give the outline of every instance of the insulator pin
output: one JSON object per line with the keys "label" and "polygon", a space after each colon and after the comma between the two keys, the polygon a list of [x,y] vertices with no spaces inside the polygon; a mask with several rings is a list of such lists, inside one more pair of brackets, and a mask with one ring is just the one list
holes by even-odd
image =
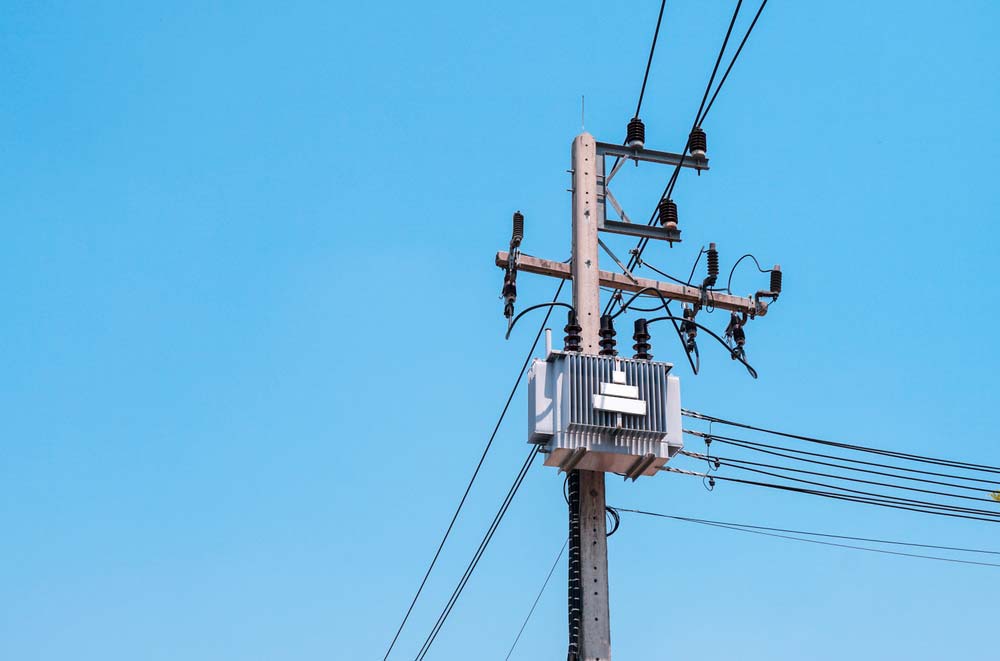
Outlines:
{"label": "insulator pin", "polygon": [[599,341],[600,350],[598,355],[607,356],[616,356],[617,352],[615,348],[616,344],[615,336],[617,332],[614,330],[613,321],[611,315],[606,314],[601,316],[599,335],[601,339]]}
{"label": "insulator pin", "polygon": [[520,211],[516,211],[513,215],[513,222],[512,235],[510,243],[511,250],[516,249],[521,245],[524,233],[524,217]]}
{"label": "insulator pin", "polygon": [[633,339],[636,343],[632,346],[636,353],[633,358],[643,360],[651,360],[653,356],[649,353],[651,348],[649,341],[650,337],[648,330],[647,320],[643,318],[635,319]]}
{"label": "insulator pin", "polygon": [[691,132],[689,138],[688,147],[692,156],[704,158],[706,154],[707,148],[707,140],[705,132],[699,127],[695,127]]}
{"label": "insulator pin", "polygon": [[581,345],[582,343],[582,328],[578,322],[577,315],[575,310],[568,310],[568,320],[567,324],[564,328],[566,335],[564,339],[564,351],[571,352],[580,352],[582,349]]}
{"label": "insulator pin", "polygon": [[658,205],[658,212],[660,224],[664,227],[670,229],[677,229],[678,221],[678,212],[676,203],[670,199],[662,199]]}
{"label": "insulator pin", "polygon": [[775,265],[770,274],[770,291],[775,294],[780,294],[782,286],[782,272],[779,265]]}
{"label": "insulator pin", "polygon": [[645,139],[645,131],[643,122],[638,117],[634,117],[627,125],[627,129],[626,146],[641,149],[644,147]]}

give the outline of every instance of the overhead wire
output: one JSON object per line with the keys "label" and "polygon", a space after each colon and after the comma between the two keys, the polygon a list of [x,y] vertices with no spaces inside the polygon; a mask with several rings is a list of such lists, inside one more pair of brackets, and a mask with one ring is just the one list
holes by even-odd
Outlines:
{"label": "overhead wire", "polygon": [[658,16],[644,74],[636,109],[634,116],[639,117],[640,112],[649,75],[652,61],[657,42],[666,2],[666,0],[661,0]]}
{"label": "overhead wire", "polygon": [[[739,47],[727,67],[726,72],[712,96],[711,103],[706,107],[706,102],[730,37],[743,0],[738,1],[707,85],[693,125],[692,130],[703,123],[711,107],[740,54],[754,28],[767,0],[763,0],[761,5],[742,39]],[[688,150],[689,143],[685,143],[685,147],[681,154],[681,159],[670,178],[660,200],[668,197],[672,193]],[[628,269],[632,270],[641,259],[641,255],[650,240],[642,237],[637,244],[628,263]],[[657,212],[655,208],[647,224],[653,225],[657,216]],[[605,313],[610,312],[611,302],[605,309]]]}
{"label": "overhead wire", "polygon": [[982,464],[938,458],[897,451],[887,450],[861,445],[828,440],[775,430],[724,419],[690,410],[682,409],[682,415],[696,419],[747,429],[777,436],[829,446],[917,462],[921,462],[979,472],[1000,474],[1000,467]]}
{"label": "overhead wire", "polygon": [[540,588],[512,644],[505,657],[505,661],[509,660],[538,604],[554,572],[568,545],[568,538],[564,542]]}
{"label": "overhead wire", "polygon": [[539,452],[539,445],[532,448],[496,514],[493,521],[484,536],[452,594],[417,654],[416,661],[424,659],[444,625],[486,550],[516,494],[524,480],[532,462]]}
{"label": "overhead wire", "polygon": [[727,437],[705,434],[683,430],[686,433],[705,438],[708,442],[717,442],[761,453],[816,465],[820,465],[869,474],[873,474],[900,479],[979,492],[987,491],[984,487],[978,487],[898,474],[817,460],[785,453],[795,453],[821,457],[842,461],[874,466],[901,471],[908,471],[926,474],[937,475],[972,481],[982,482],[990,485],[992,490],[1000,489],[1000,483],[954,475],[927,472],[884,464],[869,462],[831,455],[808,452],[784,447],[739,440]]}
{"label": "overhead wire", "polygon": [[[883,482],[874,481],[822,472],[812,471],[777,465],[757,462],[736,458],[713,455],[710,459],[722,466],[727,466],[735,468],[743,468],[742,464],[791,472],[835,479],[856,483],[900,489],[920,493],[984,502],[996,502],[991,499],[951,493]],[[703,455],[683,450],[682,453],[693,458],[704,459],[709,458]]]}
{"label": "overhead wire", "polygon": [[805,488],[796,486],[749,480],[719,475],[680,470],[669,466],[663,466],[660,470],[702,478],[710,477],[711,479],[748,485],[839,500],[850,502],[866,504],[888,508],[940,516],[993,523],[1000,523],[1000,519],[924,508],[914,505],[903,504],[872,495],[864,496]]}
{"label": "overhead wire", "polygon": [[891,545],[996,555],[1000,552],[980,549],[970,549],[940,545],[920,544],[878,539],[810,532],[744,524],[732,523],[672,515],[626,508],[617,508],[619,511],[660,518],[692,523],[784,539],[854,550],[906,557],[970,565],[1000,567],[1000,563],[996,563],[905,552],[810,539],[793,535],[802,535],[876,543]]}
{"label": "overhead wire", "polygon": [[[387,660],[416,604],[422,592],[461,511],[512,402],[514,396],[521,382],[553,309],[549,308],[542,322],[503,407],[498,417],[497,421],[447,527],[426,571],[410,603],[396,632],[385,653],[383,661]],[[553,304],[558,300],[565,282],[561,280],[552,299]]]}

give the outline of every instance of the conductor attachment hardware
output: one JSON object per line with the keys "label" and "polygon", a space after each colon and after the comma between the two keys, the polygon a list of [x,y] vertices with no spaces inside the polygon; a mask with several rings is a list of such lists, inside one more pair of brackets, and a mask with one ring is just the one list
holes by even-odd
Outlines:
{"label": "conductor attachment hardware", "polygon": [[745,359],[745,348],[746,338],[744,328],[747,321],[747,317],[746,313],[739,315],[733,312],[725,332],[727,343],[731,350],[731,357],[733,360],[740,359]]}

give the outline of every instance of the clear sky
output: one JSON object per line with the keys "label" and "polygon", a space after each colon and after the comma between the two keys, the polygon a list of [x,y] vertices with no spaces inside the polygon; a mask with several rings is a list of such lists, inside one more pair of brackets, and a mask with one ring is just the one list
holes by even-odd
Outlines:
{"label": "clear sky", "polygon": [[[506,342],[494,252],[505,247],[514,208],[526,214],[525,252],[564,260],[569,250],[569,147],[580,128],[580,96],[586,95],[586,129],[602,140],[619,141],[634,109],[658,3],[6,2],[0,19],[0,369],[0,658],[21,661],[380,659],[477,459],[533,334],[531,319]],[[651,264],[684,275],[702,243],[718,242],[724,270],[747,250],[785,269],[785,293],[768,316],[749,325],[748,353],[762,376],[754,382],[722,352],[703,345],[702,375],[693,378],[664,328],[653,334],[654,355],[679,363],[685,407],[739,420],[908,451],[1000,464],[996,426],[999,316],[995,277],[1000,201],[995,175],[1000,7],[995,2],[774,2],[770,3],[706,124],[712,172],[683,174],[676,190],[685,243],[646,252]],[[1000,570],[869,555],[626,515],[610,546],[614,659],[942,659],[994,653]],[[565,536],[565,509],[556,470],[535,465],[428,659],[503,658]],[[926,542],[999,548],[1000,527],[725,485],[708,494],[696,479],[663,475],[633,483],[609,479],[609,503],[676,514]],[[731,2],[669,1],[643,109],[649,147],[681,148],[732,9]],[[526,454],[523,393],[518,396],[394,658],[412,659]],[[560,658],[566,653],[565,567],[559,565],[514,658]],[[618,196],[635,217],[650,213],[669,170],[632,166]],[[523,274],[519,307],[551,297],[553,282]],[[751,292],[762,284],[748,269],[736,275],[736,289]]]}

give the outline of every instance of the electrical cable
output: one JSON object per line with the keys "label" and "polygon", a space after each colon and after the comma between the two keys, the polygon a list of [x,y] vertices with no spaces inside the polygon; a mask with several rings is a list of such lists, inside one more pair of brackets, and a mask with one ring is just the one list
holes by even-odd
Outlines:
{"label": "electrical cable", "polygon": [[693,418],[746,429],[788,438],[834,447],[881,455],[911,461],[920,462],[988,473],[995,473],[1000,474],[1000,467],[931,457],[913,454],[827,440],[764,428],[728,420],[686,409],[682,409],[682,415]]}
{"label": "electrical cable", "polygon": [[[898,470],[914,470],[894,466],[856,460],[829,455],[825,455],[763,444],[753,443],[723,437],[692,432],[683,430],[687,433],[736,447],[793,460],[817,465],[821,465],[870,474],[874,474],[901,479],[979,492],[988,491],[984,488],[958,484],[874,470],[815,460],[753,446],[759,445],[789,452],[794,452],[844,461],[848,461]],[[930,473],[934,475],[941,475],[990,484],[993,491],[1000,489],[1000,484],[974,478],[965,478],[961,476],[949,476],[945,474]],[[916,471],[922,473],[927,471]]]}
{"label": "electrical cable", "polygon": [[727,285],[724,291],[731,294],[731,284],[733,276],[738,265],[745,259],[749,257],[753,260],[758,270],[762,273],[770,273],[772,269],[765,269],[761,267],[759,262],[755,256],[749,253],[747,253],[740,257],[734,264],[732,268],[727,281]]}
{"label": "electrical cable", "polygon": [[[499,416],[492,432],[462,496],[414,596],[385,654],[383,661],[387,660],[403,629],[435,565],[459,515],[504,419],[519,385],[530,362],[551,313],[551,307],[540,325],[533,343],[528,351],[518,375]],[[560,281],[552,302],[559,298],[565,281]]]}
{"label": "electrical cable", "polygon": [[574,311],[576,309],[572,305],[565,303],[553,301],[548,303],[543,303],[531,306],[525,309],[513,318],[508,327],[505,339],[509,339],[510,334],[517,321],[524,315],[529,312],[542,308],[548,308],[551,310],[552,307],[564,307]]}
{"label": "electrical cable", "polygon": [[527,625],[559,562],[567,547],[568,539],[563,544],[544,581],[540,589],[509,650],[505,657],[505,661],[509,660]]}
{"label": "electrical cable", "polygon": [[662,0],[660,6],[654,34],[651,45],[640,92],[634,117],[638,118],[640,113],[647,82],[656,45],[657,45],[658,37],[665,7],[666,0]]}
{"label": "electrical cable", "polygon": [[703,118],[707,115],[711,108],[722,87],[726,81],[737,59],[741,53],[763,10],[767,3],[767,0],[762,0],[761,4],[741,42],[729,64],[716,89],[704,111]]}
{"label": "electrical cable", "polygon": [[992,517],[1000,517],[1000,512],[947,504],[913,499],[873,492],[858,490],[831,484],[798,478],[753,468],[728,464],[731,467],[784,480],[832,489],[851,494],[881,499],[885,501],[918,506],[931,509]]}
{"label": "electrical cable", "polygon": [[744,357],[733,353],[732,349],[723,339],[710,329],[695,321],[671,316],[661,316],[647,321],[647,324],[651,324],[657,321],[668,319],[675,321],[685,321],[691,323],[711,336],[724,346],[730,353],[733,359],[737,360],[744,365],[748,372],[754,379],[758,379],[758,374],[754,368],[748,363]]}
{"label": "electrical cable", "polygon": [[[760,526],[754,526],[667,515],[658,513],[623,508],[621,511],[715,527],[778,538],[841,548],[898,556],[962,564],[995,567],[1000,567],[1000,563],[995,563],[904,552],[823,541],[765,531],[798,532]],[[910,544],[899,542],[876,540],[864,540],[889,544],[957,550],[964,550],[945,546]],[[827,535],[820,533],[801,532],[796,534],[813,535],[834,538],[854,540],[863,540],[864,538],[834,535]],[[987,553],[996,553],[998,552],[972,550],[972,552]]]}
{"label": "electrical cable", "polygon": [[698,374],[700,363],[700,356],[697,364],[692,360],[690,351],[688,351],[683,339],[680,328],[677,322],[678,318],[683,321],[683,319],[672,316],[669,306],[669,302],[657,288],[653,287],[647,287],[639,290],[625,303],[621,305],[619,311],[612,315],[612,320],[623,313],[629,308],[630,304],[645,292],[652,291],[660,300],[662,304],[662,308],[667,312],[667,316],[658,318],[655,320],[666,319],[670,319],[673,323],[678,338],[685,347],[685,352],[690,366],[694,374]]}
{"label": "electrical cable", "polygon": [[[820,472],[806,470],[777,465],[756,462],[735,458],[716,456],[712,460],[717,460],[721,465],[736,468],[743,468],[736,463],[791,472],[835,479],[857,483],[867,484],[941,496],[957,498],[982,502],[996,502],[991,499],[987,498],[969,496],[888,483],[861,479]],[[688,456],[700,459],[706,458],[702,455],[681,451]]]}
{"label": "electrical cable", "polygon": [[[795,486],[778,484],[717,475],[711,476],[717,480],[767,488],[845,501],[933,515],[992,523],[1000,523],[999,519],[993,518],[981,517],[943,511],[932,510],[897,503],[874,497],[865,497],[840,493],[810,489]],[[661,470],[704,478],[706,474],[678,470],[665,465]]]}
{"label": "electrical cable", "polygon": [[866,542],[909,547],[992,555],[1000,555],[1000,550],[994,550],[908,542],[891,540],[825,533],[739,523],[718,521],[658,513],[634,509],[615,507],[619,511],[700,523],[729,526],[759,530],[846,540]]}
{"label": "electrical cable", "polygon": [[473,573],[527,474],[532,462],[539,452],[539,445],[532,448],[507,494],[478,548],[434,626],[428,635],[416,657],[416,661],[424,659],[451,612]]}
{"label": "electrical cable", "polygon": [[[709,104],[705,107],[705,100],[710,90],[729,39],[730,34],[740,8],[741,2],[738,3],[708,84],[692,130],[703,123],[717,96],[754,28],[766,2],[763,0],[762,4],[750,25],[732,59]],[[685,148],[682,152],[680,162],[660,198],[660,201],[672,193],[680,167],[683,163],[688,150],[688,144],[685,142]],[[650,240],[644,238],[639,240],[628,265],[628,270],[632,270],[641,258],[642,253]],[[652,225],[657,217],[657,212],[655,208],[647,224]],[[610,312],[610,302],[604,313]]]}

